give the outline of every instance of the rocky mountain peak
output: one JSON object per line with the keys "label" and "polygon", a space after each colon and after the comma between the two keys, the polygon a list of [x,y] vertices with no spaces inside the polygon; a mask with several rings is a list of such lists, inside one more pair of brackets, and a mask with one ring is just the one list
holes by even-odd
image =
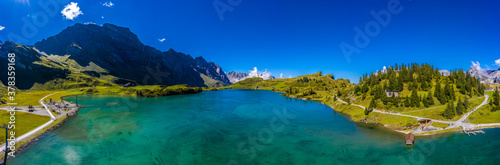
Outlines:
{"label": "rocky mountain peak", "polygon": [[109,71],[111,75],[122,78],[135,81],[140,84],[159,84],[163,85],[186,84],[193,86],[205,86],[204,81],[200,75],[201,73],[215,80],[230,84],[225,74],[219,66],[207,62],[201,57],[194,59],[189,55],[184,54],[171,49],[165,52],[162,52],[152,47],[144,45],[135,34],[131,32],[129,28],[122,27],[111,24],[105,24],[102,26],[91,24],[86,25],[80,24],[76,24],[71,26],[54,36],[35,43],[34,47],[48,54],[63,55],[69,55],[78,63],[83,66],[88,66],[91,62]]}

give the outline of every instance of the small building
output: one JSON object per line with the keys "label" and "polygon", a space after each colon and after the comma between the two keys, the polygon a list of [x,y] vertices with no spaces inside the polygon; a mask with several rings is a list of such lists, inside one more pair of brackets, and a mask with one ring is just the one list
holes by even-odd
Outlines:
{"label": "small building", "polygon": [[394,90],[385,90],[387,98],[388,97],[394,97],[392,96],[396,97],[400,97],[399,96],[400,91]]}
{"label": "small building", "polygon": [[481,80],[480,83],[483,84],[493,84],[494,82],[494,80],[492,79],[488,79],[484,80]]}
{"label": "small building", "polygon": [[408,134],[406,134],[405,141],[406,145],[413,145],[414,143],[415,138],[414,134],[410,133]]}
{"label": "small building", "polygon": [[485,84],[485,90],[500,90],[500,84]]}
{"label": "small building", "polygon": [[418,120],[418,122],[420,125],[421,126],[425,127],[433,125],[432,124],[432,120],[430,119],[422,119]]}

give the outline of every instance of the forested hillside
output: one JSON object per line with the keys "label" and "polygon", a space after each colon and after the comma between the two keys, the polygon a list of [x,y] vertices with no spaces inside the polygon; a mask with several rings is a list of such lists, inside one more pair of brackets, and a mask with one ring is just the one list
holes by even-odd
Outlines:
{"label": "forested hillside", "polygon": [[[467,109],[472,107],[469,103],[470,99],[481,97],[483,96],[485,87],[481,85],[479,80],[469,74],[461,69],[451,71],[449,76],[441,75],[438,68],[428,64],[420,64],[415,63],[406,65],[406,64],[390,66],[385,70],[370,74],[366,74],[360,78],[360,82],[354,89],[354,94],[353,98],[358,103],[368,106],[368,111],[373,108],[390,110],[402,112],[407,110],[420,109],[442,105],[448,105],[441,114],[444,118],[451,119],[466,112]],[[390,91],[399,92],[399,97],[394,96],[390,97],[386,96],[386,91]]]}

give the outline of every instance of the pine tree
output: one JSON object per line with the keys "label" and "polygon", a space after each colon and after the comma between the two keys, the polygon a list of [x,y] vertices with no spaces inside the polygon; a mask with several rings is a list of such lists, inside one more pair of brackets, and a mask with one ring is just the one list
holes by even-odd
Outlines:
{"label": "pine tree", "polygon": [[413,81],[411,85],[412,85],[412,89],[417,89],[418,91],[418,84],[417,79],[413,79]]}
{"label": "pine tree", "polygon": [[463,114],[465,111],[465,109],[463,103],[460,98],[459,98],[456,109],[456,113],[459,115]]}
{"label": "pine tree", "polygon": [[450,105],[451,104],[447,104],[447,106],[445,110],[442,115],[442,116],[446,118],[451,118],[448,116],[452,116],[449,114],[451,113],[450,110],[451,112],[450,108],[451,110]]}
{"label": "pine tree", "polygon": [[395,107],[399,107],[399,98],[398,98],[393,95],[392,103]]}
{"label": "pine tree", "polygon": [[441,89],[441,85],[439,80],[437,80],[436,83],[435,87],[434,96],[435,97],[439,99],[440,99]]}
{"label": "pine tree", "polygon": [[376,105],[375,99],[372,99],[369,105],[368,109],[372,109],[377,107],[377,103]]}
{"label": "pine tree", "polygon": [[369,112],[370,114],[373,110],[374,109],[369,110],[371,109],[365,108],[364,113],[365,115],[369,115]]}
{"label": "pine tree", "polygon": [[444,88],[442,88],[440,93],[439,94],[439,98],[438,98],[441,104],[444,104],[448,102],[448,100],[446,96],[446,87]]}
{"label": "pine tree", "polygon": [[367,84],[365,82],[362,87],[362,93],[365,93],[369,91],[369,88]]}
{"label": "pine tree", "polygon": [[457,100],[456,99],[456,96],[454,88],[454,86],[452,83],[450,86],[451,90],[450,88],[451,96],[451,98],[449,98],[453,101]]}
{"label": "pine tree", "polygon": [[427,97],[428,98],[426,98],[429,105],[434,105],[434,103],[435,105],[434,100],[432,96],[432,92],[429,90]]}
{"label": "pine tree", "polygon": [[410,101],[408,96],[405,97],[404,106],[406,107],[410,107],[411,105]]}
{"label": "pine tree", "polygon": [[469,104],[467,96],[464,96],[464,98],[463,105],[465,110],[467,110],[469,105]]}
{"label": "pine tree", "polygon": [[427,96],[426,95],[424,100],[423,98],[423,102],[422,100],[424,106],[427,107],[429,107],[430,106],[428,102]]}
{"label": "pine tree", "polygon": [[452,94],[451,94],[452,92],[450,86],[450,85],[447,81],[445,84],[444,90],[443,94],[445,98],[446,96],[446,100],[452,100]]}
{"label": "pine tree", "polygon": [[454,104],[452,100],[450,104],[451,104],[451,109],[452,117],[456,116],[456,106],[455,108]]}
{"label": "pine tree", "polygon": [[412,93],[411,98],[412,103],[411,103],[413,107],[420,107],[420,99],[417,92],[417,89],[413,89]]}
{"label": "pine tree", "polygon": [[493,103],[495,106],[499,106],[500,104],[500,97],[498,89],[497,91],[496,89],[493,95]]}
{"label": "pine tree", "polygon": [[398,79],[397,82],[397,89],[395,90],[402,91],[404,90],[404,84],[402,79]]}
{"label": "pine tree", "polygon": [[455,115],[456,113],[454,107],[453,102],[449,102],[446,109],[445,110],[443,114],[443,118],[444,117],[448,119],[452,119]]}

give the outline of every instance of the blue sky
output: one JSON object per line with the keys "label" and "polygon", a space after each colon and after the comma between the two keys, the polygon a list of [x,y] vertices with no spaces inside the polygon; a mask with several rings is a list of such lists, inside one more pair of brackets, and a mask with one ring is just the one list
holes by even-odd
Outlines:
{"label": "blue sky", "polygon": [[[330,0],[205,0],[186,0],[138,1],[126,0],[110,1],[88,0],[1,0],[0,5],[0,40],[4,41],[9,40],[9,34],[23,37],[18,42],[25,44],[31,44],[56,34],[67,27],[77,23],[93,22],[97,24],[110,23],[130,28],[144,43],[165,51],[171,49],[195,56],[202,56],[207,60],[216,62],[227,72],[233,71],[246,72],[256,66],[260,70],[267,69],[277,77],[282,73],[286,77],[314,73],[321,70],[325,73],[332,73],[337,77],[349,78],[356,83],[362,74],[382,69],[382,67],[396,63],[430,63],[442,69],[469,68],[472,60],[480,62],[484,68],[499,69],[494,60],[500,59],[500,9],[500,1],[488,0],[477,1],[463,0],[450,1],[416,0],[381,0],[377,1],[365,0],[336,1]],[[61,14],[62,9],[73,1],[83,14],[77,14],[72,17]],[[383,27],[370,12],[390,13],[391,19]],[[354,27],[359,27],[370,40],[357,46],[355,41],[357,34]],[[358,51],[350,55],[348,61],[339,44],[343,42],[354,47]],[[32,23],[35,16],[39,24],[33,24],[36,30],[23,33],[23,27]],[[56,6],[42,7],[41,2],[55,2]],[[220,10],[227,11],[218,13],[213,3],[218,4]],[[371,37],[365,30],[366,25],[370,25]]]}

